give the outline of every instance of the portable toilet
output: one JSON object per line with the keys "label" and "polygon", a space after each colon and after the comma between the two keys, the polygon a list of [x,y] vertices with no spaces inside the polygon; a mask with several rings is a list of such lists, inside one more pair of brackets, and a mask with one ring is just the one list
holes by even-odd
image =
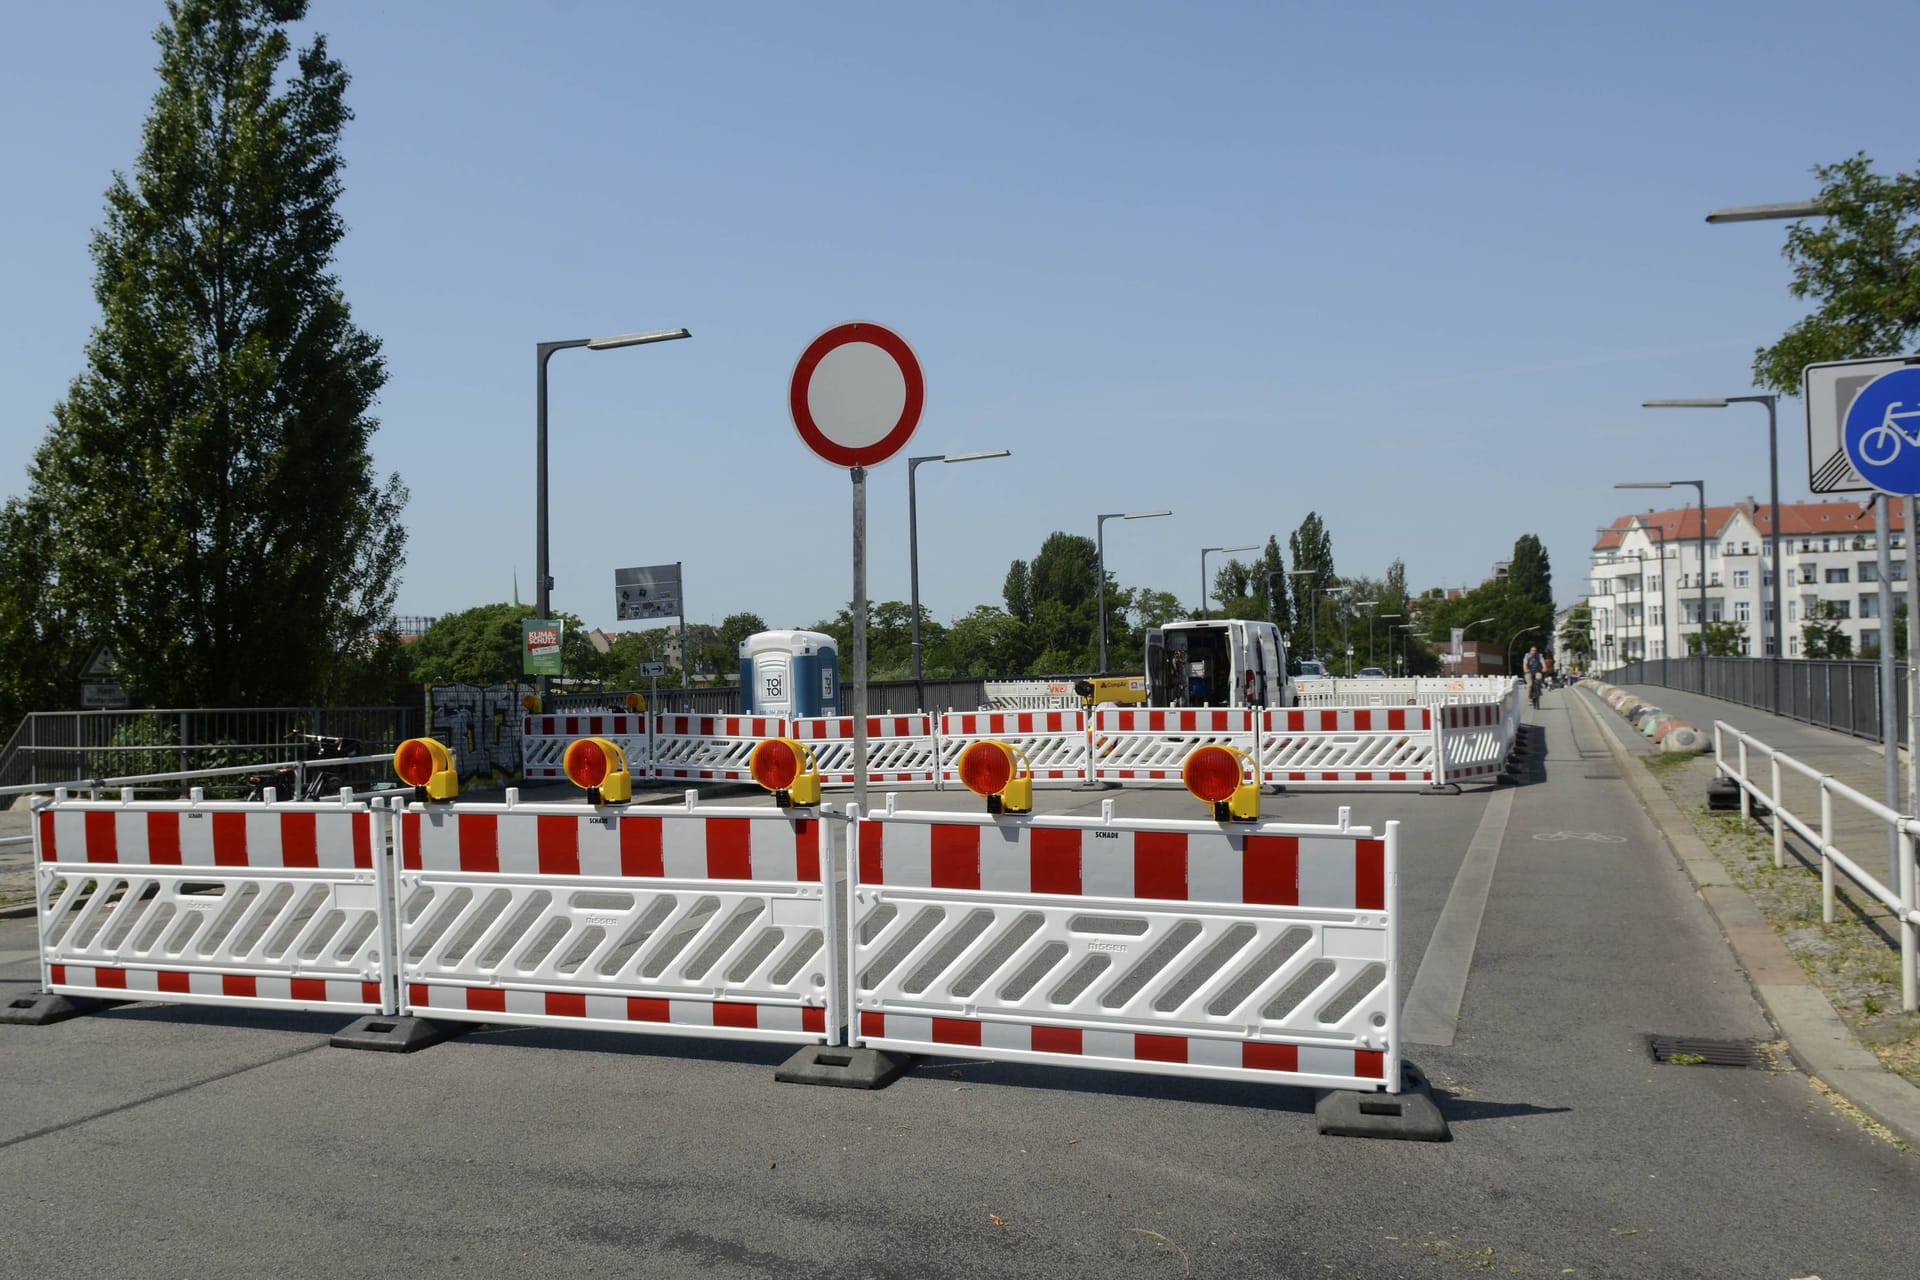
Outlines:
{"label": "portable toilet", "polygon": [[812,631],[780,630],[757,633],[741,642],[739,651],[742,713],[756,715],[794,717],[838,715],[840,703],[836,641],[830,636]]}

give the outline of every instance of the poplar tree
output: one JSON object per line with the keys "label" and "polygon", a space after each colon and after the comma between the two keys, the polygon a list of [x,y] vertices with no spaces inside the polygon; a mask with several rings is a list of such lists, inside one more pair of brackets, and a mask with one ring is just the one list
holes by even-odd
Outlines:
{"label": "poplar tree", "polygon": [[[397,476],[377,477],[368,450],[377,422],[369,412],[386,377],[378,340],[354,325],[332,265],[346,227],[338,212],[348,76],[319,35],[293,57],[285,26],[305,16],[306,0],[173,0],[157,33],[159,82],[131,176],[116,172],[91,247],[101,320],[31,467],[27,498],[10,502],[2,532],[33,524],[32,573],[12,586],[39,594],[65,627],[112,647],[138,698],[153,706],[306,703],[334,694],[389,622],[406,538],[398,518],[407,495]],[[26,620],[27,631],[55,625],[45,617]]]}

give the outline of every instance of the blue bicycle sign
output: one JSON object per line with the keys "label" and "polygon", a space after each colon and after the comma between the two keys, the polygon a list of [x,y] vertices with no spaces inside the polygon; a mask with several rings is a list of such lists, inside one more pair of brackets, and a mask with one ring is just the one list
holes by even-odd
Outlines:
{"label": "blue bicycle sign", "polygon": [[1897,369],[1879,376],[1860,390],[1848,410],[1842,428],[1842,442],[1848,459],[1871,486],[1894,495],[1920,495],[1920,367]]}

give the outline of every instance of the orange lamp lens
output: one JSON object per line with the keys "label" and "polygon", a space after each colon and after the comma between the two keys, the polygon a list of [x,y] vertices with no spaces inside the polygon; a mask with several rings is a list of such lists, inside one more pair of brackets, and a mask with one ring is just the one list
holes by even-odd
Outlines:
{"label": "orange lamp lens", "polygon": [[395,772],[403,783],[418,787],[427,785],[434,773],[434,756],[429,747],[419,739],[411,739],[402,744],[396,753]]}
{"label": "orange lamp lens", "polygon": [[799,761],[793,748],[784,741],[769,738],[755,747],[750,762],[750,769],[756,782],[768,791],[783,791],[790,788],[799,772]]}
{"label": "orange lamp lens", "polygon": [[982,796],[998,795],[1012,778],[1013,764],[1010,754],[997,743],[989,741],[971,743],[962,754],[959,763],[960,779],[968,789]]}
{"label": "orange lamp lens", "polygon": [[583,788],[597,787],[606,779],[608,772],[608,762],[604,752],[597,743],[589,739],[580,739],[569,746],[563,760],[564,769],[571,781]]}
{"label": "orange lamp lens", "polygon": [[1242,770],[1240,758],[1233,752],[1218,746],[1205,746],[1197,749],[1189,755],[1182,768],[1182,780],[1192,794],[1203,801],[1215,803],[1229,799],[1240,784]]}

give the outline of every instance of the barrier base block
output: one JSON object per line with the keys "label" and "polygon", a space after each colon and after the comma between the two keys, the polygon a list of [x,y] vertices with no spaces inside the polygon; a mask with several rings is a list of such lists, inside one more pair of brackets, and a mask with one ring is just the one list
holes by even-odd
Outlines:
{"label": "barrier base block", "polygon": [[0,1005],[0,1024],[38,1026],[52,1024],[99,1010],[117,1002],[85,997],[63,995],[42,991],[16,997]]}
{"label": "barrier base block", "polygon": [[1402,1060],[1402,1090],[1399,1094],[1365,1093],[1344,1090],[1322,1093],[1316,1105],[1316,1118],[1320,1134],[1408,1141],[1442,1142],[1450,1140],[1450,1130],[1432,1095],[1430,1082],[1416,1065]]}
{"label": "barrier base block", "polygon": [[460,1022],[445,1022],[412,1016],[376,1015],[363,1016],[333,1035],[329,1042],[332,1047],[391,1053],[411,1053],[471,1030],[475,1024]]}
{"label": "barrier base block", "polygon": [[1740,807],[1740,785],[1731,778],[1720,777],[1708,782],[1706,789],[1706,805],[1709,810],[1720,811],[1737,811]]}
{"label": "barrier base block", "polygon": [[869,1090],[884,1088],[913,1065],[915,1056],[892,1053],[875,1049],[810,1045],[802,1048],[776,1070],[775,1081]]}

